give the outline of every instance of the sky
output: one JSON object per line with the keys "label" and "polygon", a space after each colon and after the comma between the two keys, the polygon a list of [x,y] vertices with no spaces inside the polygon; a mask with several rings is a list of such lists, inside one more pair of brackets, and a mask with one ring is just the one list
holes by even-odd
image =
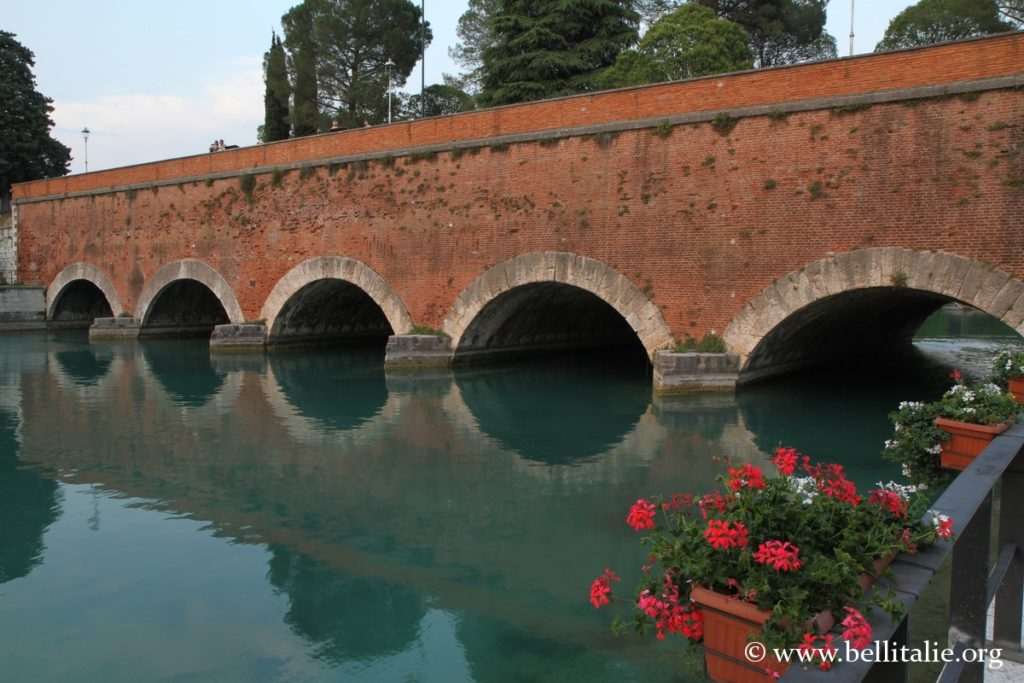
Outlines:
{"label": "sky", "polygon": [[[210,143],[217,139],[243,146],[256,144],[257,127],[264,122],[262,60],[275,30],[280,34],[280,17],[299,0],[177,0],[171,3],[148,0],[0,0],[0,29],[15,34],[18,41],[34,53],[37,90],[53,100],[53,136],[72,149],[71,173],[85,172],[86,152],[90,171],[208,152]],[[914,0],[829,0],[826,30],[836,37],[840,56],[849,54],[851,4],[855,2],[855,54],[871,52],[884,33],[889,21]],[[455,24],[466,9],[467,0],[422,0],[434,37],[426,53],[425,84],[441,83],[443,73],[458,74],[458,68],[447,56],[447,48],[456,42]],[[418,63],[404,90],[418,92],[421,72]],[[87,126],[90,131],[87,144],[80,131]]]}

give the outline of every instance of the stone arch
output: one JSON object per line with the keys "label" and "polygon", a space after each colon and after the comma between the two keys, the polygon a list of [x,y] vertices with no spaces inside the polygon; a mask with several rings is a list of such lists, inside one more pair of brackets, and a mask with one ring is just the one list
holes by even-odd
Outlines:
{"label": "stone arch", "polygon": [[642,291],[624,276],[600,261],[580,255],[563,252],[533,252],[519,255],[501,262],[490,268],[465,289],[454,303],[443,323],[442,330],[451,337],[453,349],[457,349],[464,334],[474,320],[486,306],[500,296],[516,288],[537,283],[560,283],[579,288],[596,296],[617,311],[636,334],[649,357],[672,340],[672,333],[659,310]]}
{"label": "stone arch", "polygon": [[102,270],[91,264],[83,262],[78,262],[65,267],[55,278],[47,289],[46,298],[47,307],[46,316],[48,320],[52,320],[56,311],[61,296],[67,287],[76,281],[83,280],[95,285],[104,295],[114,315],[120,314],[123,310],[121,300],[115,286]]}
{"label": "stone arch", "polygon": [[137,303],[135,317],[145,326],[151,312],[153,304],[159,295],[165,288],[178,281],[185,280],[193,280],[206,286],[219,301],[231,323],[242,323],[245,319],[233,289],[219,272],[201,261],[194,259],[182,259],[166,265],[159,269],[156,273],[145,285]]}
{"label": "stone arch", "polygon": [[321,280],[340,280],[351,284],[365,292],[382,311],[395,334],[404,334],[414,327],[412,319],[405,305],[397,294],[377,272],[362,262],[348,257],[329,256],[310,258],[294,267],[277,282],[263,306],[261,316],[264,320],[268,334],[273,332],[278,317],[293,296],[306,286]]}
{"label": "stone arch", "polygon": [[889,303],[895,306],[912,302],[918,310],[912,311],[905,325],[911,336],[927,315],[943,304],[952,301],[968,305],[991,315],[1024,336],[1024,282],[989,264],[944,252],[914,250],[893,247],[854,250],[813,262],[801,269],[780,277],[747,304],[726,328],[723,338],[729,350],[741,355],[741,378],[757,379],[750,375],[752,357],[772,334],[777,334],[786,322],[798,318],[811,319],[827,301],[836,301],[842,296]]}

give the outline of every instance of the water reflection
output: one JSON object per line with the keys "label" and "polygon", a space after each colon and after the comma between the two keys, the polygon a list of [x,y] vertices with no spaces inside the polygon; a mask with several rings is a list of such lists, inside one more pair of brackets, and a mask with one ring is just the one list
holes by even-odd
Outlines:
{"label": "water reflection", "polygon": [[986,339],[1015,340],[1019,343],[1021,338],[1014,330],[993,316],[973,308],[955,304],[948,304],[938,313],[928,318],[915,335],[916,339],[954,338],[959,339],[968,338],[982,340]]}
{"label": "water reflection", "polygon": [[345,353],[308,352],[304,353],[286,352],[272,354],[269,363],[274,381],[286,402],[301,416],[313,422],[313,428],[325,431],[343,431],[355,428],[378,415],[387,401],[388,395],[383,368],[383,354],[375,351],[353,351]]}
{"label": "water reflection", "polygon": [[735,397],[744,423],[753,435],[758,449],[768,452],[780,445],[794,447],[818,460],[842,463],[850,469],[857,484],[862,486],[900,477],[899,466],[881,459],[883,442],[891,436],[892,426],[887,416],[902,400],[930,400],[941,394],[948,385],[948,369],[915,349],[901,355],[899,361],[886,364],[880,360],[821,371],[791,375],[783,381],[772,381],[743,388]]}
{"label": "water reflection", "polygon": [[[724,454],[761,463],[779,442],[849,465],[858,482],[877,480],[880,446],[889,427],[885,415],[898,401],[939,390],[949,369],[920,351],[918,360],[747,388],[737,395],[651,399],[649,376],[633,370],[603,374],[603,364],[498,367],[455,373],[384,373],[378,359],[321,350],[211,361],[202,342],[153,342],[102,349],[63,338],[33,346],[13,338],[0,340],[12,400],[0,399],[0,577],[24,576],[45,557],[48,572],[32,571],[34,593],[14,582],[5,586],[37,616],[38,627],[4,627],[9,602],[0,601],[0,658],[18,650],[44,663],[48,638],[82,641],[82,670],[97,670],[116,657],[132,659],[123,671],[151,670],[152,678],[188,677],[149,647],[124,648],[123,640],[88,635],[166,623],[184,651],[203,648],[211,629],[234,633],[215,656],[254,679],[274,679],[274,667],[301,672],[300,679],[428,677],[488,681],[523,679],[562,681],[676,680],[680,675],[678,643],[609,639],[607,616],[586,604],[588,581],[608,565],[622,574],[628,587],[639,575],[637,537],[624,525],[628,502],[645,495],[707,489],[722,470],[713,458]],[[67,355],[47,367],[46,360],[67,352],[110,353],[100,392],[67,391]],[[151,613],[131,605],[150,605],[154,595],[173,596]],[[61,483],[39,476],[25,466],[53,470]],[[124,546],[122,535],[146,546],[144,553]],[[257,578],[246,584],[237,578],[255,567]],[[69,602],[67,576],[80,577]],[[103,524],[82,535],[102,510]],[[65,520],[72,530],[52,535]],[[935,373],[936,385],[919,379]]]}
{"label": "water reflection", "polygon": [[959,369],[970,382],[983,379],[990,370],[992,358],[1002,346],[1021,345],[1021,337],[997,319],[974,309],[951,304],[938,311],[921,327],[911,348],[898,349],[884,356],[853,360],[835,367],[790,375],[782,379],[744,387],[735,398],[744,422],[754,436],[758,448],[766,452],[783,443],[824,460],[840,462],[852,467],[858,484],[865,485],[900,476],[898,465],[880,459],[884,441],[891,437],[892,425],[887,416],[904,400],[927,401],[936,399],[951,386],[950,369]]}
{"label": "water reflection", "polygon": [[[458,386],[464,401],[476,418],[480,429],[508,449],[530,460],[551,465],[565,465],[597,456],[623,440],[634,428],[651,401],[650,388],[644,383],[644,368],[631,365],[621,366],[606,357],[585,355],[542,359],[523,365],[460,371],[457,375]],[[558,381],[552,382],[552,371],[557,372]]]}
{"label": "water reflection", "polygon": [[145,359],[150,371],[159,383],[175,402],[181,405],[197,407],[206,404],[223,388],[224,376],[214,371],[211,361],[208,343],[198,340],[175,340],[148,340],[140,344]]}
{"label": "water reflection", "polygon": [[83,386],[95,386],[101,378],[109,372],[112,358],[108,353],[100,356],[92,349],[83,349],[59,351],[54,354],[56,360],[65,374],[76,384]]}
{"label": "water reflection", "polygon": [[414,644],[419,637],[418,626],[426,613],[421,597],[414,591],[400,585],[374,579],[349,575],[306,556],[272,544],[268,579],[274,587],[287,595],[289,606],[285,621],[297,633],[313,645],[316,656],[339,664],[350,661],[371,660],[400,652]]}
{"label": "water reflection", "polygon": [[42,563],[45,547],[43,540],[44,532],[59,518],[61,498],[57,482],[37,471],[19,466],[17,433],[20,419],[12,410],[0,410],[0,584],[26,576],[33,568]]}

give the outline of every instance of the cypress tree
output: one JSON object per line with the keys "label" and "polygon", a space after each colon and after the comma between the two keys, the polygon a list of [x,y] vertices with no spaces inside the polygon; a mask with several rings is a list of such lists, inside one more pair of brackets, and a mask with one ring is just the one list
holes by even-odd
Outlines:
{"label": "cypress tree", "polygon": [[289,120],[294,138],[315,134],[320,130],[320,117],[318,109],[318,83],[316,73],[316,46],[314,36],[314,16],[318,3],[313,0],[308,0],[294,7],[281,18],[289,54],[289,70],[292,87],[292,99]]}
{"label": "cypress tree", "polygon": [[264,55],[265,103],[265,119],[262,131],[262,142],[271,142],[288,138],[290,130],[288,115],[290,88],[288,81],[286,57],[283,45],[276,32],[272,34],[271,49]]}

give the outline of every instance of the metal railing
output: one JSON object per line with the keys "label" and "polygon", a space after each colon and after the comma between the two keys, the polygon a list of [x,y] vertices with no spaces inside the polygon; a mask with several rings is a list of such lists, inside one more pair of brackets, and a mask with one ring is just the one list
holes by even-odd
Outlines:
{"label": "metal railing", "polygon": [[[909,620],[914,618],[915,604],[949,554],[953,553],[949,601],[949,647],[953,651],[939,676],[938,683],[981,683],[988,662],[976,654],[982,648],[1001,648],[1000,660],[1023,661],[1021,645],[1024,589],[1024,424],[1017,424],[995,439],[954,481],[934,504],[934,509],[953,518],[955,540],[937,543],[926,552],[916,555],[900,555],[891,565],[895,580],[890,583],[906,607],[906,616],[896,624],[882,612],[871,619],[876,641],[884,641],[884,651],[892,656],[876,662],[860,660],[841,663],[829,672],[793,667],[783,679],[789,683],[808,681],[836,683],[904,683],[909,673],[908,657],[899,655],[901,648],[920,649],[920,645],[908,642]],[[999,486],[999,513],[996,522],[998,557],[992,565],[993,497]],[[991,640],[986,639],[987,613],[994,600],[994,626]],[[882,578],[879,587],[884,590],[889,582]]]}

